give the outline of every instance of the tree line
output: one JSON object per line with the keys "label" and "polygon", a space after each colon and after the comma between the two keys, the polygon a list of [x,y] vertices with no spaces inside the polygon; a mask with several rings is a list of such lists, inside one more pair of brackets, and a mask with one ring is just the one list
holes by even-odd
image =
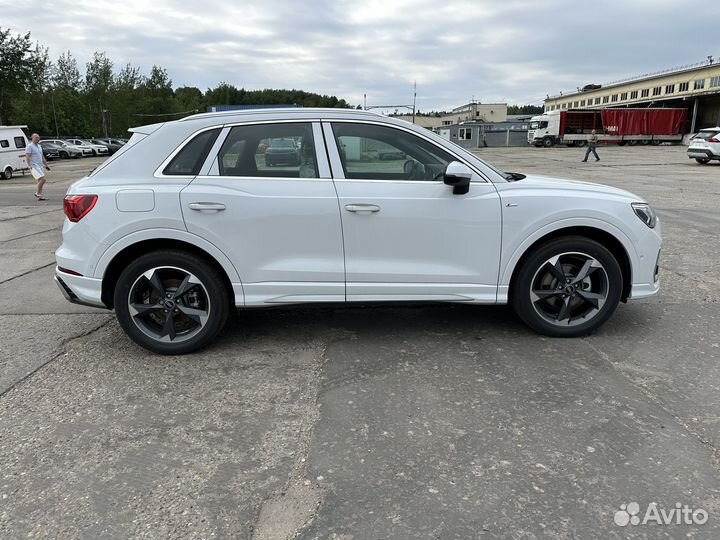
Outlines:
{"label": "tree line", "polygon": [[62,53],[55,61],[51,61],[47,47],[32,42],[30,33],[13,35],[10,30],[0,29],[0,125],[26,124],[30,131],[48,135],[88,137],[104,135],[121,136],[131,127],[165,120],[205,111],[212,105],[294,104],[309,107],[352,107],[344,99],[297,90],[276,89],[248,90],[222,82],[214,88],[203,91],[197,87],[185,86],[174,89],[168,71],[163,67],[154,65],[146,76],[138,67],[128,64],[117,69],[113,61],[103,52],[95,52],[82,74],[75,57],[68,51]]}

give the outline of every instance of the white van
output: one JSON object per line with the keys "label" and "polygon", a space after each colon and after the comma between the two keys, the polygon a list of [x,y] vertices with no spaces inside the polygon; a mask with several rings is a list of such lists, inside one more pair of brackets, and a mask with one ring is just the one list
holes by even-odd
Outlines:
{"label": "white van", "polygon": [[28,142],[25,134],[22,130],[28,126],[23,125],[21,126],[0,126],[0,177],[6,179],[12,178],[14,172],[26,169],[25,152]]}

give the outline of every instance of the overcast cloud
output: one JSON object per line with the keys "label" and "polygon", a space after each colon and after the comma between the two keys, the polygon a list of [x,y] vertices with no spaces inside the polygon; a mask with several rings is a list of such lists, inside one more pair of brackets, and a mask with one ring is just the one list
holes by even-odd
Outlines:
{"label": "overcast cloud", "polygon": [[472,1],[336,0],[190,1],[154,1],[56,0],[52,2],[0,0],[0,26],[18,32],[31,31],[33,39],[49,47],[52,59],[69,49],[83,67],[94,51],[105,51],[118,68],[129,62],[147,72],[154,63],[167,68],[175,86],[191,85],[205,89],[223,81],[247,88],[294,88],[334,95],[359,105],[367,92],[368,105],[412,103],[413,81],[418,85],[418,106],[420,110],[445,109],[476,99],[486,102],[505,101],[512,104],[541,103],[545,95],[591,83],[602,83],[661,69],[702,61],[708,55],[720,56],[717,26],[720,2],[704,2],[699,10],[677,0],[575,1],[476,0]]}

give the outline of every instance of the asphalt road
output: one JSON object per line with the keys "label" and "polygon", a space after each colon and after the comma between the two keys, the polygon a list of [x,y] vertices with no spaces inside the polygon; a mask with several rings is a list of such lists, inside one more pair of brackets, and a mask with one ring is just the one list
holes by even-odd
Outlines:
{"label": "asphalt road", "polygon": [[[287,538],[351,540],[389,538],[720,538],[720,392],[720,249],[720,165],[700,166],[686,159],[683,147],[600,148],[601,163],[581,163],[583,149],[487,148],[479,154],[503,169],[591,180],[629,189],[648,199],[658,209],[664,229],[661,294],[655,298],[621,305],[612,319],[594,335],[578,340],[547,339],[531,333],[508,309],[451,305],[338,309],[308,307],[244,312],[232,321],[218,343],[204,352],[180,358],[155,357],[131,344],[108,312],[68,305],[52,283],[53,251],[60,241],[62,195],[69,184],[99,163],[91,158],[53,166],[46,203],[34,201],[30,176],[0,182],[0,538]],[[615,525],[614,518],[622,504],[639,503],[641,518],[652,501],[667,513],[679,503],[708,513],[705,525]]]}

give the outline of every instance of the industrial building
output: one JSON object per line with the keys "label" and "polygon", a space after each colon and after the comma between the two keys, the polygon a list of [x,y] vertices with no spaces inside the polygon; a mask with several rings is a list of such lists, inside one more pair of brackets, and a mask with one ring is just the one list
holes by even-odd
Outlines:
{"label": "industrial building", "polygon": [[499,122],[467,122],[440,127],[437,131],[440,136],[465,148],[475,148],[509,146],[527,146],[527,133],[532,115],[505,115],[505,121]]}
{"label": "industrial building", "polygon": [[572,92],[549,96],[545,100],[545,111],[576,109],[596,109],[618,107],[668,107],[689,109],[687,133],[694,133],[703,128],[720,125],[720,63],[715,62],[711,56],[707,61],[700,63],[642,75],[604,85],[589,84]]}

